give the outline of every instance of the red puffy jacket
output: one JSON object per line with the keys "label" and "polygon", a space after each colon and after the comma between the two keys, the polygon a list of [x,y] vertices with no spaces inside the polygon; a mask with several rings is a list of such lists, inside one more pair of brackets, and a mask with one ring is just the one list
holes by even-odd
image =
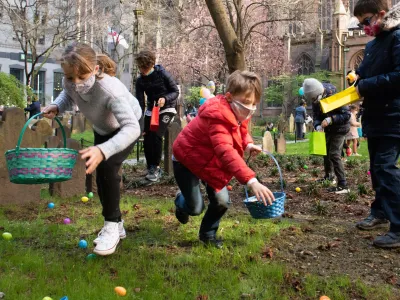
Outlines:
{"label": "red puffy jacket", "polygon": [[239,125],[231,108],[224,96],[219,95],[214,98],[209,99],[202,105],[196,117],[184,128],[178,136],[173,145],[173,153],[174,157],[195,175],[217,191],[223,189],[233,176],[241,183],[245,184],[251,179],[255,177],[255,173],[248,167],[243,159],[244,151],[249,143],[253,142],[247,130],[249,119]]}

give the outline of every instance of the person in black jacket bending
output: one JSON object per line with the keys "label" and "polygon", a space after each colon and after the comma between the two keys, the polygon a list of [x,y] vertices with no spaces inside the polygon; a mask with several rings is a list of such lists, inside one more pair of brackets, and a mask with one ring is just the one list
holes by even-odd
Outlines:
{"label": "person in black jacket bending", "polygon": [[[162,140],[168,126],[173,119],[176,113],[176,104],[179,94],[179,90],[172,76],[160,65],[155,65],[156,57],[151,51],[142,51],[136,56],[136,61],[141,75],[136,82],[136,96],[141,106],[145,116],[144,121],[144,149],[148,172],[146,179],[153,182],[159,181],[161,174],[160,164],[162,153]],[[150,125],[152,110],[154,105],[160,106],[159,127],[157,132],[150,131]],[[145,111],[145,100],[144,93],[147,97],[147,108]]]}
{"label": "person in black jacket bending", "polygon": [[[30,118],[37,114],[41,112],[41,107],[40,102],[33,97],[33,99],[30,104],[30,98],[28,95],[28,105],[24,110],[27,112],[29,112],[29,118]],[[39,119],[39,117],[36,118]]]}
{"label": "person in black jacket bending", "polygon": [[376,38],[366,44],[364,59],[356,72],[358,81],[357,90],[360,96],[364,98],[362,124],[363,132],[367,138],[370,161],[370,170],[373,188],[375,192],[375,199],[371,206],[370,215],[356,225],[359,229],[370,230],[382,225],[386,227],[390,221],[390,228],[388,234],[376,237],[373,242],[375,246],[383,248],[391,248],[400,247],[400,170],[397,166],[400,154],[400,4],[395,5],[389,12],[388,3],[383,0],[359,0],[354,9],[354,14],[360,22],[359,26],[363,28],[365,33]]}
{"label": "person in black jacket bending", "polygon": [[350,129],[350,112],[348,107],[344,106],[334,110],[326,114],[323,113],[320,106],[320,100],[336,93],[336,87],[329,83],[322,83],[312,77],[304,81],[303,85],[304,95],[307,100],[312,102],[314,125],[315,130],[320,131],[324,131],[326,135],[326,140],[327,154],[324,158],[324,167],[325,175],[322,180],[328,180],[334,183],[333,170],[337,178],[337,186],[329,189],[329,191],[339,194],[349,193],[349,191],[343,165],[341,158],[341,153],[346,135]]}

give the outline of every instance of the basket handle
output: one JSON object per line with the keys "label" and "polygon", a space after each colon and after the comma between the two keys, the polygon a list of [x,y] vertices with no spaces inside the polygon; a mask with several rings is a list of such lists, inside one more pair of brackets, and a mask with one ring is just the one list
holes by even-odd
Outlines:
{"label": "basket handle", "polygon": [[[261,151],[266,154],[272,158],[276,165],[277,166],[280,177],[281,192],[284,192],[283,182],[283,178],[281,169],[279,165],[279,164],[276,159],[270,152],[263,150]],[[244,185],[245,192],[246,196],[246,200],[248,200],[248,190],[246,185]],[[251,155],[250,155],[247,161],[247,165],[251,157]]]}
{"label": "basket handle", "polygon": [[[19,138],[15,150],[16,148],[16,155],[19,155],[20,145],[22,141],[24,134],[26,130],[29,125],[30,121],[38,116],[42,115],[43,113],[41,112],[31,117],[25,124],[19,136]],[[53,118],[56,120],[60,127],[62,132],[64,145],[64,147],[65,149],[67,144],[66,141],[66,136],[65,131],[62,124],[58,118],[57,117]]]}

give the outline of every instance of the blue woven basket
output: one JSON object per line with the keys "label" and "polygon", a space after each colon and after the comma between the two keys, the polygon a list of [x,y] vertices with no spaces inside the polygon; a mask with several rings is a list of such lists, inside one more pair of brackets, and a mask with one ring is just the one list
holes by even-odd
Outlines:
{"label": "blue woven basket", "polygon": [[281,170],[279,165],[274,156],[270,153],[266,151],[262,151],[271,157],[274,161],[277,166],[280,176],[281,192],[273,192],[275,199],[272,205],[265,206],[263,202],[257,200],[255,196],[249,198],[247,188],[245,185],[246,200],[245,198],[244,203],[248,209],[252,217],[256,219],[260,219],[275,218],[281,216],[284,212],[284,206],[286,198],[286,194],[284,193],[283,186],[283,178]]}

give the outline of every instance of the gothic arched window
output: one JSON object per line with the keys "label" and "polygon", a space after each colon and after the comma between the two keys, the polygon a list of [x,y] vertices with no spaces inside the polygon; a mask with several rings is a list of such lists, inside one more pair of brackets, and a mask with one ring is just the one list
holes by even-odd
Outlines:
{"label": "gothic arched window", "polygon": [[352,69],[354,70],[358,69],[359,66],[364,58],[364,51],[362,50],[358,52],[353,56],[351,64]]}
{"label": "gothic arched window", "polygon": [[298,75],[310,75],[310,74],[315,72],[315,69],[314,64],[312,60],[306,53],[302,54],[298,60],[297,64],[298,66]]}

